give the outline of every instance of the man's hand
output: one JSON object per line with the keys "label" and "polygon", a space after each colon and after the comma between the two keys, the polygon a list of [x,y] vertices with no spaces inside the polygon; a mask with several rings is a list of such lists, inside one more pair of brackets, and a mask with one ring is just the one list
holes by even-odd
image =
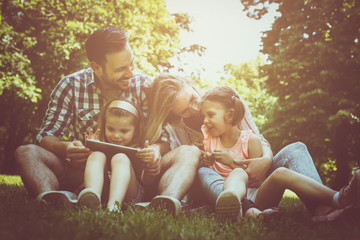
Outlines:
{"label": "man's hand", "polygon": [[215,149],[212,153],[212,155],[213,159],[221,163],[230,167],[232,166],[234,159],[226,150],[220,149]]}
{"label": "man's hand", "polygon": [[245,170],[248,175],[249,179],[248,183],[248,187],[253,188],[258,188],[263,182],[266,179],[268,170],[271,166],[272,161],[267,158],[262,157],[260,158],[255,158],[243,160],[237,160],[236,163],[237,165],[241,164],[248,167]]}
{"label": "man's hand", "polygon": [[70,159],[70,165],[75,168],[79,168],[80,166],[82,167],[85,162],[90,154],[90,149],[86,148],[82,143],[81,141],[75,141],[68,143],[68,144],[66,148],[66,157]]}
{"label": "man's hand", "polygon": [[149,142],[150,141],[146,140],[144,146],[144,148],[140,149],[137,153],[137,155],[142,161],[144,165],[144,169],[145,173],[151,176],[155,176],[159,174],[161,170],[161,155],[159,149],[153,145],[149,146]]}

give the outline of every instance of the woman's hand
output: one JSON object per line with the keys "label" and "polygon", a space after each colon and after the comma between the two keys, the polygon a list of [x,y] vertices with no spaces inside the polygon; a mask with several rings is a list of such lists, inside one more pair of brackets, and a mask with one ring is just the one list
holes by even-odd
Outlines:
{"label": "woman's hand", "polygon": [[248,183],[248,187],[255,188],[257,188],[263,183],[267,176],[267,173],[271,166],[272,160],[265,157],[261,157],[259,158],[255,158],[243,160],[240,160],[236,161],[237,166],[238,165],[243,165],[247,166],[246,171],[248,175],[249,179]]}
{"label": "woman's hand", "polygon": [[151,176],[155,176],[159,174],[161,169],[161,155],[159,149],[152,145],[149,146],[149,142],[150,141],[146,140],[143,148],[138,151],[136,155],[142,160],[144,167],[144,169],[145,173]]}
{"label": "woman's hand", "polygon": [[252,135],[249,139],[249,144],[248,148],[249,154],[249,159],[243,160],[238,160],[234,163],[248,166],[245,170],[248,175],[248,187],[255,188],[259,187],[267,177],[267,173],[271,167],[273,155],[271,150],[269,146],[262,144],[261,139],[256,135]]}

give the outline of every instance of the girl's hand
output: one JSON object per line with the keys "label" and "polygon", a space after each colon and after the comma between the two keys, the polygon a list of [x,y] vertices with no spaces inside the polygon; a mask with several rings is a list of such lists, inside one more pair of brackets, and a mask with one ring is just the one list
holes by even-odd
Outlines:
{"label": "girl's hand", "polygon": [[212,153],[208,152],[203,152],[202,150],[201,155],[201,162],[202,166],[208,167],[212,166],[214,162],[214,157],[213,159]]}
{"label": "girl's hand", "polygon": [[136,155],[142,160],[144,167],[144,169],[145,173],[151,176],[155,176],[159,174],[161,169],[161,155],[158,149],[152,145],[150,147],[148,140],[146,140],[143,148],[138,151]]}
{"label": "girl's hand", "polygon": [[99,130],[98,128],[94,134],[93,133],[93,129],[90,129],[89,132],[89,134],[86,134],[85,137],[86,141],[88,139],[99,141],[100,128]]}
{"label": "girl's hand", "polygon": [[212,153],[213,159],[223,164],[231,167],[233,163],[234,159],[226,150],[220,149],[215,149]]}

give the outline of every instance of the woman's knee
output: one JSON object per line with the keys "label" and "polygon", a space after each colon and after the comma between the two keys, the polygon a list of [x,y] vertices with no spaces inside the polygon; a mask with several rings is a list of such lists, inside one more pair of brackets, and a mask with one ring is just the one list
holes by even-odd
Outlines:
{"label": "woman's knee", "polygon": [[176,150],[176,154],[180,157],[178,157],[179,161],[188,161],[198,163],[200,159],[200,155],[201,153],[199,148],[195,146],[185,145],[181,145],[183,146],[179,146]]}
{"label": "woman's knee", "polygon": [[312,160],[310,155],[305,144],[301,142],[294,142],[296,143],[289,144],[279,151],[279,153],[274,156],[273,161],[276,164],[274,165],[279,164],[283,166],[289,167],[290,164],[294,164],[294,160],[296,162],[301,161],[305,161],[308,159]]}
{"label": "woman's knee", "polygon": [[273,171],[273,173],[268,177],[272,179],[272,180],[281,181],[283,180],[281,179],[287,178],[287,179],[291,177],[292,173],[292,171],[287,168],[283,167],[280,167]]}
{"label": "woman's knee", "polygon": [[193,145],[181,145],[183,146],[179,146],[177,149],[178,152],[185,154],[197,155],[200,156],[200,149],[197,147]]}
{"label": "woman's knee", "polygon": [[308,151],[306,145],[302,142],[299,141],[294,143],[287,145],[289,146],[284,147],[289,151],[291,152],[304,151]]}

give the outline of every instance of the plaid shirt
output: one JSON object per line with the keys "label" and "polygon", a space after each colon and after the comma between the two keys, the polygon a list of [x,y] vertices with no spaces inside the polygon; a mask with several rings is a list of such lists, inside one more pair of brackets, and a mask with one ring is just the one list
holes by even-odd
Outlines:
{"label": "plaid shirt", "polygon": [[[41,129],[36,138],[35,143],[39,144],[43,137],[50,135],[56,136],[60,139],[65,134],[70,133],[70,140],[78,140],[83,141],[86,133],[91,129],[96,127],[100,109],[105,105],[108,100],[102,95],[100,90],[96,87],[93,69],[89,68],[69,75],[63,78],[58,84],[51,94],[47,110],[42,124]],[[124,92],[120,91],[118,96],[128,100],[141,108],[145,118],[148,112],[148,103],[144,91],[145,86],[151,82],[150,77],[138,70],[133,71],[134,76],[130,81],[130,88]]]}

